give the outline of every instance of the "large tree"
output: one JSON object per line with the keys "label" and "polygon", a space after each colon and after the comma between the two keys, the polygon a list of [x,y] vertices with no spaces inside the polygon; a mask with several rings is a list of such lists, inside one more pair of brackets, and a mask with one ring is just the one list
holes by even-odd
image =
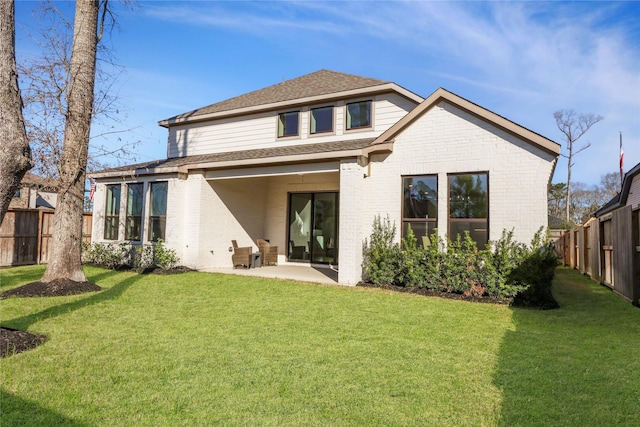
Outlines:
{"label": "large tree", "polygon": [[0,224],[7,210],[12,198],[19,186],[23,176],[32,166],[30,149],[26,135],[22,111],[21,98],[18,83],[15,50],[15,6],[13,1],[1,0],[0,5],[0,135],[2,142],[2,150],[0,150]]}
{"label": "large tree", "polygon": [[53,221],[52,244],[50,258],[42,282],[51,282],[55,280],[70,280],[83,283],[86,279],[81,264],[82,223],[83,217],[83,203],[90,132],[94,95],[94,90],[98,37],[98,21],[100,9],[106,10],[107,0],[83,0],[76,2],[72,51],[71,58],[71,72],[68,79],[67,105],[63,147],[61,155],[59,176],[60,184],[57,206]]}
{"label": "large tree", "polygon": [[[38,22],[37,29],[29,34],[29,38],[40,47],[39,55],[26,55],[18,59],[18,71],[22,88],[23,112],[27,134],[32,151],[34,165],[33,169],[37,174],[52,178],[58,178],[63,144],[71,70],[71,54],[73,42],[73,23],[59,7],[51,1],[44,1],[33,11]],[[125,70],[114,62],[111,49],[101,39],[97,49],[97,62],[95,74],[94,97],[92,116],[92,131],[87,164],[87,171],[103,169],[108,166],[113,166],[112,160],[130,162],[136,158],[133,152],[136,142],[123,141],[118,137],[120,143],[117,147],[102,145],[99,140],[114,133],[122,133],[127,131],[118,129],[123,109],[113,85]],[[109,29],[116,23],[110,18]],[[112,18],[111,11],[107,16]]]}
{"label": "large tree", "polygon": [[578,154],[591,146],[591,144],[587,143],[580,147],[575,146],[576,142],[595,124],[604,119],[601,115],[587,114],[578,114],[573,110],[559,110],[554,113],[554,117],[558,128],[562,133],[565,139],[568,153],[562,155],[568,159],[566,191],[566,203],[565,220],[568,224],[570,220],[571,192],[571,172],[574,165],[574,157]]}

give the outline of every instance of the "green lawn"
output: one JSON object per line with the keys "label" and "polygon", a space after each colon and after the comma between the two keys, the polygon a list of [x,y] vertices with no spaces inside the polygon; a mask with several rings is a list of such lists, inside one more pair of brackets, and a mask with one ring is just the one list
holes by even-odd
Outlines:
{"label": "green lawn", "polygon": [[[104,288],[100,293],[64,297],[0,300],[1,325],[46,335],[49,341],[36,349],[1,360],[1,425],[83,426],[318,425],[508,425],[570,425],[583,426],[640,425],[640,310],[573,271],[559,268],[553,290],[561,309],[540,311],[383,292],[373,289],[322,286],[254,278],[198,273],[169,276],[146,276],[86,267],[87,277]],[[41,278],[43,266],[1,269],[2,291]]]}

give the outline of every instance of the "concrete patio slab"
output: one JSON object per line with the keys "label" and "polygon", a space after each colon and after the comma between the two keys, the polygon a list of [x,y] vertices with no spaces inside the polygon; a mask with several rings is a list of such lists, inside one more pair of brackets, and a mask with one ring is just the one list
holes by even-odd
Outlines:
{"label": "concrete patio slab", "polygon": [[278,264],[280,265],[246,269],[240,268],[237,269],[227,268],[201,269],[201,271],[248,276],[291,280],[327,284],[338,284],[338,270],[329,266],[311,266],[307,264]]}

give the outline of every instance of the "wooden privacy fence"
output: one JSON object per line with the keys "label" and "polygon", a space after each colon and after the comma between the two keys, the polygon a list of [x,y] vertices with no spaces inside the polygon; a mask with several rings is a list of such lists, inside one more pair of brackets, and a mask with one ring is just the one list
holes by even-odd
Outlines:
{"label": "wooden privacy fence", "polygon": [[[46,209],[9,209],[0,227],[0,266],[10,266],[40,264],[48,262],[52,240],[52,231],[54,210]],[[91,242],[92,213],[83,213],[83,241]]]}
{"label": "wooden privacy fence", "polygon": [[556,249],[561,258],[562,263],[575,269],[590,277],[594,280],[609,287],[617,293],[634,304],[640,306],[640,208],[632,209],[630,205],[611,212],[599,218],[593,218],[572,230],[564,231],[556,243]]}

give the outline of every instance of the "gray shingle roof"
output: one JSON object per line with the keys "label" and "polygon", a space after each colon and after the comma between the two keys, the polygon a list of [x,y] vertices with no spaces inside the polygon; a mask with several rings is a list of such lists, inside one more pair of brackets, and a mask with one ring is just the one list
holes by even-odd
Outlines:
{"label": "gray shingle roof", "polygon": [[121,172],[124,175],[145,169],[168,168],[177,168],[182,166],[223,162],[264,159],[270,159],[269,163],[277,163],[277,158],[286,156],[301,155],[357,150],[370,146],[374,138],[297,145],[250,150],[198,155],[157,160],[103,170],[91,175],[96,176]]}
{"label": "gray shingle roof", "polygon": [[289,80],[207,106],[166,119],[170,120],[228,111],[244,108],[253,107],[304,98],[324,95],[346,91],[382,85],[390,83],[386,81],[327,70],[323,69],[319,71]]}

